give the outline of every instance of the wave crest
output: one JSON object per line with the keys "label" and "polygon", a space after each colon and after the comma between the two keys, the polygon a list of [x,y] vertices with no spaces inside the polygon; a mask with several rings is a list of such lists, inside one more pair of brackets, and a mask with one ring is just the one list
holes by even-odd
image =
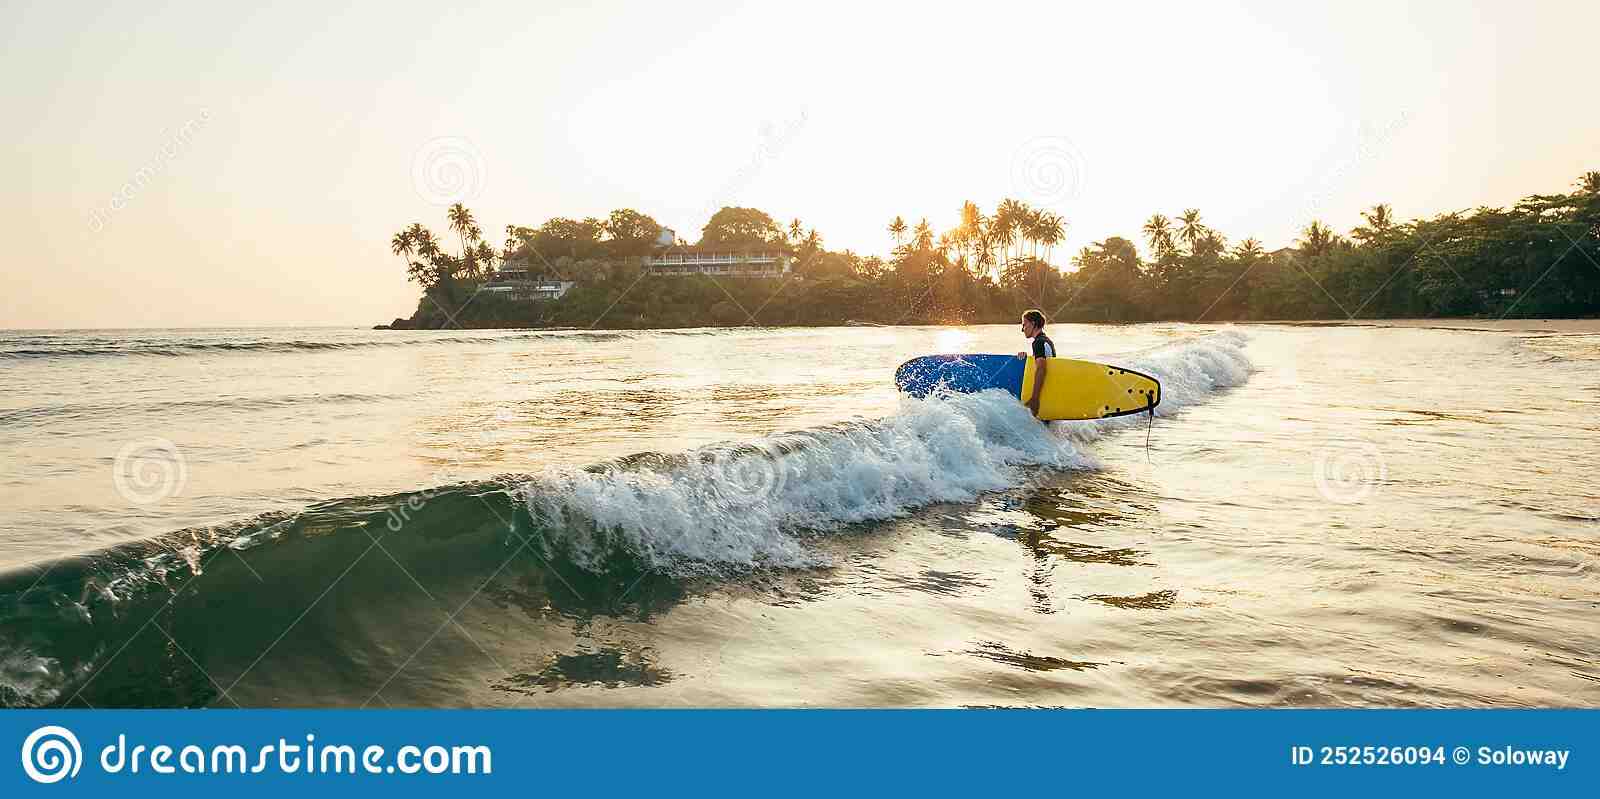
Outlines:
{"label": "wave crest", "polygon": [[[524,484],[521,497],[541,534],[546,557],[569,559],[589,570],[600,570],[621,553],[641,559],[648,568],[670,574],[702,573],[728,568],[820,566],[821,557],[803,546],[802,535],[830,532],[851,524],[894,518],[931,503],[970,501],[981,493],[1016,486],[1028,466],[1068,469],[1094,468],[1095,461],[1076,446],[1111,429],[1140,422],[1136,417],[1043,427],[1009,393],[991,392],[902,399],[900,410],[884,420],[862,420],[768,437],[755,444],[710,446],[679,456],[643,456],[595,469],[544,472]],[[1158,415],[1166,415],[1249,378],[1250,363],[1244,352],[1245,334],[1228,330],[1136,354],[1120,362],[1158,377],[1165,387]]]}
{"label": "wave crest", "polygon": [[[576,471],[552,471],[533,477],[523,488],[523,501],[543,536],[547,556],[569,558],[588,569],[600,569],[621,550],[643,559],[650,568],[674,574],[702,573],[724,567],[803,567],[821,564],[819,557],[805,548],[798,534],[830,532],[851,524],[897,517],[929,503],[962,501],[1015,484],[1021,467],[1087,468],[1094,463],[1067,440],[1052,435],[1008,394],[990,392],[939,399],[905,399],[901,411],[882,421],[859,420],[766,438],[756,445],[722,445],[699,449],[683,456]],[[755,476],[750,482],[732,479],[735,474]]]}

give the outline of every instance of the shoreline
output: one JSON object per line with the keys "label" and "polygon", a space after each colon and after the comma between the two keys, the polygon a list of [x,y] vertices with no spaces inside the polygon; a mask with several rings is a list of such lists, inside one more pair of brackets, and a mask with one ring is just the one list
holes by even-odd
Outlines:
{"label": "shoreline", "polygon": [[[1405,329],[1433,329],[1481,332],[1546,333],[1558,334],[1577,333],[1600,333],[1600,318],[1546,318],[1486,319],[1466,317],[1442,317],[1403,319],[1237,320],[1197,323],[1180,320],[1157,320],[1112,323],[1053,321],[1055,325],[1087,324],[1092,325],[1193,324],[1304,327],[1359,327]],[[754,325],[702,325],[685,328],[667,327],[608,327],[586,328],[570,326],[530,327],[522,326],[478,326],[435,328],[395,327],[388,325],[376,325],[369,329],[414,332],[424,332],[430,330],[534,330],[549,331],[572,330],[651,330],[749,327]],[[960,327],[993,324],[1009,324],[1009,322],[972,322],[956,324],[886,324],[851,320],[843,323],[808,325],[768,325],[755,327],[783,328],[874,327]]]}
{"label": "shoreline", "polygon": [[1537,318],[1503,319],[1457,318],[1442,317],[1434,319],[1363,319],[1341,320],[1283,320],[1239,321],[1232,324],[1313,327],[1360,327],[1457,330],[1479,332],[1554,333],[1600,333],[1600,318]]}

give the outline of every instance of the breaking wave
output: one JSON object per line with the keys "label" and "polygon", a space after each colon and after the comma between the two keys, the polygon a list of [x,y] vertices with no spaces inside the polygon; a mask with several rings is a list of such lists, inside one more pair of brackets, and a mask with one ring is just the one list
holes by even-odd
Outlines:
{"label": "breaking wave", "polygon": [[[811,543],[819,536],[848,532],[935,503],[970,501],[987,492],[1017,487],[1039,471],[1097,468],[1085,445],[1117,428],[1145,423],[1137,417],[1041,426],[1013,397],[996,392],[905,399],[888,418],[855,420],[673,454],[646,453],[581,469],[562,469],[384,496],[349,498],[216,527],[190,530],[0,574],[0,706],[115,704],[158,706],[213,703],[226,693],[226,679],[242,679],[286,630],[308,627],[318,636],[317,658],[364,662],[371,642],[415,622],[398,602],[414,583],[428,599],[489,597],[499,607],[581,616],[626,612],[648,614],[681,597],[691,583],[759,569],[824,567],[828,561]],[[1164,417],[1245,380],[1250,372],[1242,334],[1227,330],[1122,357],[1117,362],[1162,380]]]}

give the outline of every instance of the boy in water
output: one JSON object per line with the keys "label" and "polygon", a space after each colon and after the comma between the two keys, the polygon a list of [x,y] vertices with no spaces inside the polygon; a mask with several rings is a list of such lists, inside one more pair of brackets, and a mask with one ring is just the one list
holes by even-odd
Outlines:
{"label": "boy in water", "polygon": [[[1041,311],[1031,308],[1022,315],[1022,334],[1032,341],[1032,356],[1037,358],[1035,379],[1033,383],[1031,395],[1024,404],[1037,418],[1039,411],[1040,393],[1045,379],[1047,364],[1046,358],[1056,357],[1056,350],[1052,341],[1044,332],[1045,318]],[[1029,355],[1025,352],[1018,352],[1017,357],[1026,359]]]}

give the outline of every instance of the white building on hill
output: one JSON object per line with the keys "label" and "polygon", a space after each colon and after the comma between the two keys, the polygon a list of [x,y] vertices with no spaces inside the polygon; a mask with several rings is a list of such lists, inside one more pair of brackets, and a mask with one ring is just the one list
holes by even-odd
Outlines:
{"label": "white building on hill", "polygon": [[536,279],[527,270],[515,269],[507,270],[503,269],[495,272],[488,282],[483,285],[480,290],[489,293],[501,295],[520,300],[551,300],[560,299],[574,285],[574,281]]}
{"label": "white building on hill", "polygon": [[668,248],[651,257],[648,263],[649,273],[656,275],[689,275],[700,274],[716,276],[755,277],[783,277],[791,272],[792,255],[776,250],[739,250],[732,248],[678,246]]}

